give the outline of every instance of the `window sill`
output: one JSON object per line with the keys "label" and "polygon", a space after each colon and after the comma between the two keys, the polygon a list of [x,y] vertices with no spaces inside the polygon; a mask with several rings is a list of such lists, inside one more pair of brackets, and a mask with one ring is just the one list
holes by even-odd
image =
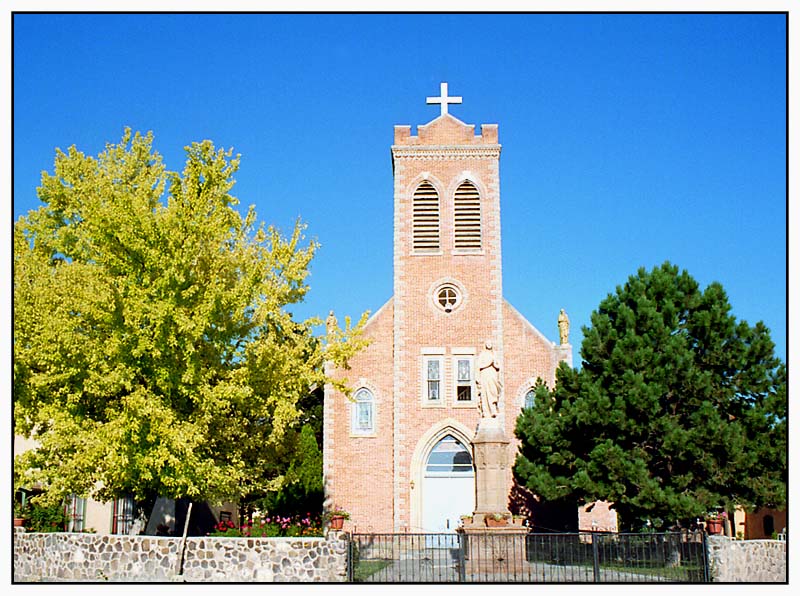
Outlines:
{"label": "window sill", "polygon": [[355,434],[357,433],[350,432],[349,435],[350,438],[377,438],[378,436],[375,432],[367,433],[361,433]]}
{"label": "window sill", "polygon": [[438,402],[424,401],[421,403],[421,407],[423,408],[442,409],[447,407],[446,402],[445,404],[443,400]]}

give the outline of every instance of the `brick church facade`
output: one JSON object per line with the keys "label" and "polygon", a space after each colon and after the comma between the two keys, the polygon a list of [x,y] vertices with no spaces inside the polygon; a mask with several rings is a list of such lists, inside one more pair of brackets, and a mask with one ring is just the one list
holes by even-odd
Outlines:
{"label": "brick church facade", "polygon": [[[486,342],[492,343],[502,382],[498,417],[511,441],[509,458],[512,463],[516,453],[515,422],[537,377],[553,386],[557,364],[563,360],[572,363],[572,346],[550,341],[503,298],[502,278],[498,125],[482,124],[480,132],[449,114],[448,105],[461,99],[447,96],[447,84],[442,84],[440,97],[428,98],[428,103],[441,103],[441,115],[411,134],[411,126],[395,126],[392,153],[394,177],[394,295],[369,318],[364,332],[372,343],[350,361],[350,369],[330,371],[353,388],[351,399],[326,386],[324,412],[324,476],[327,502],[350,513],[346,529],[365,532],[418,532],[453,531],[460,515],[473,512],[475,501],[471,443],[479,418],[475,363]],[[510,466],[507,470],[509,492],[513,483]]]}

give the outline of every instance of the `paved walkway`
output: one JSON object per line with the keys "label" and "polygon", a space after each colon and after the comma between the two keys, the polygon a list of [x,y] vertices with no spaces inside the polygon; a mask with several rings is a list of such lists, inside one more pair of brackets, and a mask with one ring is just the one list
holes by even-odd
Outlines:
{"label": "paved walkway", "polygon": [[[414,556],[393,561],[392,564],[380,570],[363,580],[367,582],[388,582],[392,583],[413,582],[459,582],[458,549],[428,549]],[[464,581],[471,583],[491,582],[496,583],[516,582],[523,583],[594,583],[593,568],[588,566],[552,565],[553,564],[522,562],[522,568],[515,573],[477,573],[468,575]],[[660,583],[677,581],[671,578],[624,571],[600,569],[600,582]],[[366,564],[369,559],[362,559]]]}

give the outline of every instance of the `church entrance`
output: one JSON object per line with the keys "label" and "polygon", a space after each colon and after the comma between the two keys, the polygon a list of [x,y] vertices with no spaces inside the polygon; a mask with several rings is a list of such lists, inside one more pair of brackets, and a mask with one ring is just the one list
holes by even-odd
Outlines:
{"label": "church entrance", "polygon": [[422,509],[422,517],[423,531],[431,533],[454,532],[458,526],[461,515],[471,514],[475,507],[475,478],[471,454],[468,448],[449,433],[436,443],[427,458],[423,480]]}

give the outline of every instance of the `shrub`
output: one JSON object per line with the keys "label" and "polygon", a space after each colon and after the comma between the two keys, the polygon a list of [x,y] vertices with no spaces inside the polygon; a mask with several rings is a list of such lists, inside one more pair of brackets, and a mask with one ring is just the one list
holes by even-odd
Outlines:
{"label": "shrub", "polygon": [[50,505],[41,505],[32,499],[26,509],[25,517],[27,520],[26,525],[26,529],[31,532],[64,532],[68,519],[61,504]]}

